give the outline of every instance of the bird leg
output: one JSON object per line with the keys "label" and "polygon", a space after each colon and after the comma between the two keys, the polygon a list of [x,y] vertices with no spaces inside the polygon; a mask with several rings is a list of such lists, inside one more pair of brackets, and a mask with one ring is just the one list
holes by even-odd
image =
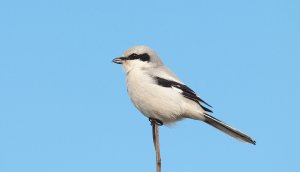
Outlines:
{"label": "bird leg", "polygon": [[149,118],[149,120],[152,126],[154,125],[154,123],[159,126],[162,126],[163,124],[163,122],[157,119],[151,118]]}
{"label": "bird leg", "polygon": [[159,136],[159,126],[162,126],[163,124],[163,122],[159,120],[151,118],[149,118],[150,123],[151,122],[153,138],[154,145],[156,153],[156,172],[161,172],[161,160],[160,153]]}

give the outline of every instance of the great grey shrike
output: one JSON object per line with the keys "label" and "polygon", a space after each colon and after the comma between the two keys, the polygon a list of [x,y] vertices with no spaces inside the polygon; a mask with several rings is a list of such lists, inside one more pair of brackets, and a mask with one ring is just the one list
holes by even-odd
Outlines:
{"label": "great grey shrike", "polygon": [[143,114],[150,119],[154,119],[166,124],[172,123],[187,118],[202,121],[243,142],[247,142],[253,144],[257,143],[245,134],[217,119],[208,113],[212,113],[211,106],[199,97],[196,94],[192,89],[187,86],[169,69],[165,66],[157,54],[150,48],[146,46],[136,46],[128,49],[121,57],[113,59],[113,62],[122,65],[126,75],[127,90],[131,100],[137,109]]}

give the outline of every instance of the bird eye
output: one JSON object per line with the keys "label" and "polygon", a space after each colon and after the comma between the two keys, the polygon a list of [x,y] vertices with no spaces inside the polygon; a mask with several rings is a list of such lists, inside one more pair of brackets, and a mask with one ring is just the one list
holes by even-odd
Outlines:
{"label": "bird eye", "polygon": [[138,55],[134,53],[130,55],[130,57],[134,57]]}

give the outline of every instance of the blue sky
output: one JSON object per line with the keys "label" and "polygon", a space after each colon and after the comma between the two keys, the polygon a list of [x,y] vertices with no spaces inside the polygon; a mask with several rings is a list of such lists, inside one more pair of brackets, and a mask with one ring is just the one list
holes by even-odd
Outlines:
{"label": "blue sky", "polygon": [[41,1],[35,0],[23,1],[0,1],[0,171],[4,172],[129,171],[155,171],[155,156],[150,124],[134,107],[127,96],[125,84],[125,77],[121,67],[112,63],[112,59],[119,56],[129,47],[136,45],[147,45],[156,50],[163,60],[179,77],[205,100],[214,106],[214,116],[252,136],[257,142],[256,146],[241,143],[198,121],[186,120],[171,128],[161,127],[161,142],[162,170],[175,172],[184,171],[224,171],[237,172],[270,171],[274,172],[291,171],[299,171],[300,153],[299,121],[300,73],[300,20],[299,1],[288,0],[216,1],[186,1],[182,2],[166,1],[81,1]]}

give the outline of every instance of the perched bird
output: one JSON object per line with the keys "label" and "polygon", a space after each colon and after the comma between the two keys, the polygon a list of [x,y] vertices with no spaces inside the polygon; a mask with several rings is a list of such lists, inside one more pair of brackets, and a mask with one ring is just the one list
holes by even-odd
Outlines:
{"label": "perched bird", "polygon": [[247,142],[252,144],[256,144],[256,142],[248,136],[240,131],[228,125],[209,114],[212,113],[211,106],[199,97],[198,97],[194,91],[183,83],[170,69],[165,66],[155,51],[146,46],[136,46],[128,49],[121,57],[113,59],[113,62],[122,65],[126,75],[127,90],[131,100],[137,109],[143,114],[150,119],[154,119],[166,124],[172,123],[187,118],[202,121],[243,142]]}

